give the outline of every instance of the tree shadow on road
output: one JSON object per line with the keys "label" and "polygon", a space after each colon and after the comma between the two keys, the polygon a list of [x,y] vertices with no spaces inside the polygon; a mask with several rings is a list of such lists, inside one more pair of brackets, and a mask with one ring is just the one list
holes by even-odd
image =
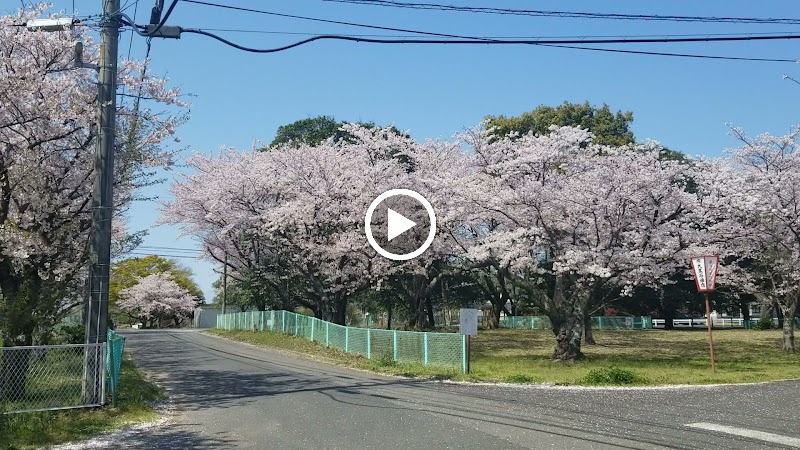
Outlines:
{"label": "tree shadow on road", "polygon": [[365,390],[396,385],[418,384],[416,381],[399,379],[395,380],[377,381],[335,378],[327,377],[322,378],[304,377],[292,372],[277,372],[265,374],[256,373],[244,374],[231,371],[209,370],[197,370],[182,368],[180,372],[180,378],[164,379],[159,380],[159,384],[166,388],[175,406],[181,410],[201,410],[209,408],[227,408],[244,406],[267,397],[306,392],[322,392],[346,389]]}
{"label": "tree shadow on road", "polygon": [[[350,374],[339,368],[311,367],[305,362],[273,358],[270,354],[257,355],[234,353],[222,349],[208,348],[203,360],[198,360],[197,352],[188,351],[182,346],[176,346],[166,333],[162,336],[149,337],[148,348],[132,347],[133,353],[139,367],[145,370],[158,384],[166,389],[171,400],[179,410],[196,411],[212,408],[227,408],[244,406],[268,397],[294,393],[313,392],[347,388],[366,389],[383,386],[419,384],[421,381],[398,378],[377,377],[369,374]],[[226,369],[233,360],[236,370]]]}

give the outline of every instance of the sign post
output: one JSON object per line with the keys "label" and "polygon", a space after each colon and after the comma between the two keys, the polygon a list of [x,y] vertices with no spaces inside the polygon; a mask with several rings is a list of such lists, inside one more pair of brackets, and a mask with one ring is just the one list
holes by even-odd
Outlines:
{"label": "sign post", "polygon": [[700,256],[691,258],[691,262],[698,291],[704,293],[706,310],[706,317],[711,365],[712,372],[715,372],[715,364],[713,348],[712,331],[712,326],[710,312],[709,292],[714,291],[719,260],[718,254],[713,256]]}
{"label": "sign post", "polygon": [[461,308],[460,312],[459,333],[466,336],[466,373],[470,374],[470,337],[473,335],[477,335],[477,319],[479,311],[476,309],[467,309]]}

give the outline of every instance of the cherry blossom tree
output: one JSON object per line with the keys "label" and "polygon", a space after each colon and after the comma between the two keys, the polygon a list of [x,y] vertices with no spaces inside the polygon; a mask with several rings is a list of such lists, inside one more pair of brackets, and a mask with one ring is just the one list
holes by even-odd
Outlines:
{"label": "cherry blossom tree", "polygon": [[[473,169],[461,141],[431,140],[420,142],[405,138],[402,147],[394,147],[391,152],[402,164],[408,172],[407,176],[393,182],[392,187],[401,187],[411,189],[423,195],[433,206],[436,217],[437,233],[432,243],[423,254],[410,260],[399,262],[392,262],[382,259],[372,264],[379,267],[376,277],[384,285],[391,286],[394,293],[405,300],[409,314],[408,328],[426,328],[434,326],[434,310],[433,297],[441,295],[443,301],[449,294],[449,289],[445,289],[448,279],[456,277],[463,272],[461,265],[466,254],[468,240],[462,237],[471,209],[463,193],[467,189],[471,189],[469,175]],[[417,241],[421,243],[429,229],[422,227],[408,231],[412,234],[418,233]],[[375,225],[386,227],[379,220]],[[421,218],[419,222],[425,223],[426,218]]]}
{"label": "cherry blossom tree", "polygon": [[687,244],[697,239],[691,226],[697,200],[683,185],[685,168],[678,162],[664,159],[658,146],[633,146],[614,148],[593,145],[591,132],[569,127],[552,127],[550,134],[542,136],[526,135],[513,140],[509,138],[473,143],[480,172],[473,194],[486,215],[484,222],[490,219],[495,222],[469,251],[473,261],[494,261],[512,274],[515,283],[536,299],[552,322],[556,340],[554,359],[569,361],[582,358],[581,339],[587,307],[602,301],[604,293],[613,292],[623,295],[635,286],[665,284],[677,265],[684,264]]}
{"label": "cherry blossom tree", "polygon": [[[464,165],[459,163],[462,154],[457,144],[442,142],[417,142],[389,127],[380,129],[346,124],[343,129],[350,139],[336,141],[329,139],[316,146],[302,145],[278,147],[264,152],[241,152],[225,149],[218,155],[195,155],[188,163],[197,171],[172,186],[175,200],[164,205],[162,222],[182,225],[185,232],[204,241],[209,258],[231,265],[233,276],[243,280],[243,274],[254,271],[280,295],[300,292],[294,300],[311,309],[320,317],[344,323],[348,298],[360,291],[393,283],[401,286],[412,313],[412,327],[431,307],[427,300],[443,274],[444,258],[450,257],[455,248],[447,233],[442,233],[424,255],[411,261],[396,263],[381,257],[369,246],[364,233],[364,215],[373,199],[386,190],[402,187],[417,190],[437,206],[453,199],[453,189],[447,180]],[[443,227],[456,224],[445,215],[439,217]]]}
{"label": "cherry blossom tree", "polygon": [[170,321],[176,326],[180,325],[183,319],[191,316],[196,305],[197,297],[189,293],[187,289],[179,285],[169,273],[155,273],[138,279],[134,286],[124,289],[119,293],[120,299],[116,307],[133,318],[151,326],[161,327],[164,321]]}
{"label": "cherry blossom tree", "polygon": [[375,256],[363,233],[363,215],[373,198],[388,188],[387,180],[398,182],[407,175],[399,163],[381,152],[394,145],[400,145],[403,138],[386,130],[362,130],[358,128],[351,131],[361,133],[358,143],[325,141],[318,146],[300,145],[296,147],[286,146],[263,152],[241,152],[225,149],[218,155],[195,155],[188,162],[197,172],[172,185],[175,200],[165,204],[162,219],[165,223],[181,224],[186,233],[199,237],[204,242],[209,258],[232,265],[234,277],[247,269],[261,272],[277,292],[288,290],[285,281],[301,285],[299,301],[321,317],[343,323],[345,318],[347,298],[353,293],[368,286],[373,279]]}
{"label": "cherry blossom tree", "polygon": [[750,138],[742,129],[734,128],[732,133],[743,143],[740,148],[729,150],[726,160],[709,161],[703,171],[697,175],[705,200],[710,234],[714,243],[725,259],[730,280],[742,291],[757,294],[769,304],[777,303],[785,318],[783,325],[783,351],[795,352],[793,320],[797,313],[800,300],[800,155],[798,151],[799,128],[784,136],[761,135]]}
{"label": "cherry blossom tree", "polygon": [[[72,302],[65,304],[64,299],[75,298],[87,265],[96,124],[97,91],[95,71],[74,68],[74,46],[83,41],[86,62],[96,61],[97,47],[84,26],[58,32],[35,32],[18,25],[44,15],[45,6],[37,6],[0,19],[0,181],[0,323],[3,345],[30,345],[41,336],[46,337],[48,329]],[[136,189],[151,182],[147,174],[152,168],[171,164],[174,155],[162,146],[185,117],[178,90],[168,89],[164,80],[144,74],[146,62],[125,61],[120,66],[119,83],[144,99],[139,108],[127,101],[120,106],[116,155],[114,238],[136,237],[125,231],[123,214],[128,204],[136,198]],[[152,111],[147,105],[161,105],[165,110]],[[117,240],[115,249],[125,249],[124,243]]]}
{"label": "cherry blossom tree", "polygon": [[[606,300],[609,294],[624,295],[633,287],[663,285],[684,261],[686,245],[697,239],[693,226],[696,197],[685,189],[685,164],[665,158],[658,145],[615,148],[592,145],[592,135],[584,130],[555,127],[550,135],[489,139],[487,133],[471,133],[459,140],[418,142],[387,130],[345,126],[352,139],[336,142],[329,140],[317,146],[282,147],[265,152],[238,152],[226,149],[216,156],[195,155],[189,163],[197,171],[171,187],[175,200],[164,205],[162,222],[176,224],[205,242],[211,259],[233,261],[234,272],[263,269],[263,278],[278,291],[289,292],[282,279],[303,287],[299,301],[322,317],[341,321],[349,296],[365,289],[390,287],[394,294],[406,298],[412,328],[432,322],[432,297],[442,289],[444,280],[477,268],[493,268],[492,276],[537,298],[554,323],[558,345],[554,358],[569,360],[580,358],[580,339],[587,309]],[[414,189],[428,198],[436,209],[438,234],[428,251],[410,261],[396,262],[377,256],[366,242],[361,221],[369,204],[380,192],[399,187]],[[504,301],[510,289],[506,285],[496,302]]]}

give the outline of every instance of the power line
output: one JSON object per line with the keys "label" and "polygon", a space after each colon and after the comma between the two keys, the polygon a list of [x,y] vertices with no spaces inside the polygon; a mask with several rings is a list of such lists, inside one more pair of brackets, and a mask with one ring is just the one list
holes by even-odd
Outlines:
{"label": "power line", "polygon": [[788,24],[795,25],[800,24],[800,19],[784,18],[756,18],[734,17],[696,16],[661,15],[602,13],[516,9],[491,7],[473,7],[428,3],[414,3],[389,0],[322,0],[327,2],[344,3],[407,9],[448,11],[487,14],[541,17],[574,18],[614,20],[668,21],[679,22],[726,23],[761,24]]}
{"label": "power line", "polygon": [[[136,25],[134,21],[130,17],[125,14],[120,13],[119,17],[124,20],[119,21],[124,25],[131,25],[131,29],[141,36],[150,37],[157,35],[167,21],[180,0],[173,0],[163,17],[158,24],[153,24],[149,27]],[[146,30],[141,32],[139,28]]]}
{"label": "power line", "polygon": [[[705,55],[662,52],[638,51],[562,45],[549,45],[545,44],[540,46],[592,51],[661,56],[743,61],[764,62],[784,62],[793,63],[798,61],[791,59],[759,58],[725,56],[717,55]],[[280,35],[320,36],[320,33],[279,31],[213,28],[202,28],[201,30],[208,32],[212,31]],[[761,33],[723,33],[655,35],[634,35],[626,37],[689,36],[703,37],[708,36],[742,36],[765,35],[787,34],[792,32],[765,32]],[[476,39],[538,39],[561,38],[580,38],[580,36],[565,36],[484,36],[476,37]],[[404,38],[404,35],[348,34],[342,36],[355,37],[367,37]],[[621,37],[620,35],[597,35],[595,36],[582,36],[586,38]]]}
{"label": "power line", "polygon": [[[130,60],[132,49],[133,38],[135,33],[132,29],[130,32],[129,46],[126,59]],[[139,0],[135,0],[134,6],[133,19],[135,21],[137,16],[138,10]],[[122,87],[122,97],[126,97],[125,96],[126,86],[124,84]],[[125,6],[121,9],[124,11],[126,7]],[[122,99],[124,102],[124,98]]]}
{"label": "power line", "polygon": [[[777,31],[773,32],[760,32],[754,33],[750,32],[746,33],[742,32],[734,33],[698,33],[676,34],[651,34],[629,35],[546,35],[536,36],[532,35],[496,36],[469,36],[470,39],[490,40],[495,39],[566,39],[570,38],[575,39],[598,38],[642,38],[649,37],[653,38],[684,37],[740,36],[760,36],[788,34],[793,34],[793,31]],[[209,28],[203,27],[198,29],[209,32],[249,33],[253,34],[315,36],[334,34],[342,36],[357,37],[398,38],[407,38],[407,35],[391,34],[370,34],[302,32],[248,29],[216,28]],[[427,33],[420,31],[416,31],[416,33]]]}
{"label": "power line", "polygon": [[[603,52],[659,56],[680,57],[700,59],[708,59],[742,61],[761,62],[770,62],[793,63],[798,61],[794,59],[762,58],[741,57],[712,55],[660,52],[627,50],[553,44],[540,44],[538,46]],[[313,33],[284,32],[255,30],[221,29],[197,29],[206,33],[197,33],[210,36],[238,49],[267,53],[273,51],[265,51],[243,47],[208,33],[208,31],[238,32],[255,33],[300,35],[321,36]],[[386,35],[340,35],[338,36],[358,38],[374,36],[378,37]],[[720,36],[737,36],[742,34],[716,34]],[[505,39],[501,37],[483,37],[480,39]],[[777,33],[758,33],[762,35],[773,35]],[[691,34],[686,36],[712,36],[710,35],[701,35]],[[287,48],[277,50],[279,51],[286,50]],[[748,37],[753,34],[747,34]]]}
{"label": "power line", "polygon": [[[128,50],[127,59],[130,60],[130,58],[132,47],[133,38],[135,33],[132,29],[129,42],[129,46]],[[133,16],[133,21],[135,22],[137,16],[138,10],[139,0],[135,0]]]}
{"label": "power line", "polygon": [[[182,29],[182,32],[205,35],[240,50],[257,53],[274,53],[287,50],[319,40],[341,40],[354,42],[388,44],[429,44],[476,45],[521,45],[560,46],[588,44],[617,44],[650,43],[695,42],[720,42],[789,39],[789,40],[800,39],[800,34],[757,36],[696,37],[662,38],[572,39],[495,40],[462,39],[456,40],[416,39],[390,39],[368,38],[343,35],[319,35],[284,46],[267,49],[260,49],[242,46],[214,34],[198,29]],[[789,62],[797,62],[793,59],[779,59],[734,57],[638,51],[615,49],[605,49],[574,46],[570,48],[600,51],[639,54],[649,54],[663,56],[673,56],[716,59],[727,59],[749,61]]]}
{"label": "power line", "polygon": [[136,257],[140,257],[155,256],[165,258],[172,258],[193,259],[198,259],[198,256],[178,255],[164,253],[142,252],[130,252],[126,254]]}
{"label": "power line", "polygon": [[173,247],[151,246],[138,246],[137,249],[141,249],[156,250],[160,251],[163,250],[172,251],[197,253],[202,251],[201,249],[181,248],[177,247]]}
{"label": "power line", "polygon": [[[283,51],[318,40],[329,39],[371,43],[396,44],[406,43],[429,44],[521,44],[549,46],[576,44],[610,44],[688,42],[705,42],[776,39],[796,39],[800,36],[788,33],[782,34],[712,35],[687,35],[656,38],[633,36],[627,36],[610,39],[597,38],[584,36],[574,39],[547,39],[538,38],[519,40],[511,40],[499,38],[464,36],[365,24],[278,13],[267,11],[233,6],[198,0],[182,0],[185,2],[239,11],[343,25],[434,36],[453,38],[461,40],[423,40],[403,38],[399,40],[353,35],[314,35],[308,39],[284,46],[270,49],[259,49],[242,46],[202,29],[185,29],[181,31],[205,35],[240,50],[258,53],[273,53]],[[775,62],[795,62],[794,59],[751,58],[659,52],[637,51],[583,47],[566,47],[583,50],[662,56],[684,57],[706,59]]]}
{"label": "power line", "polygon": [[730,60],[736,61],[765,62],[797,63],[799,60],[789,59],[758,58],[746,57],[738,57],[713,55],[691,54],[660,52],[638,51],[619,49],[611,49],[591,47],[587,47],[564,45],[556,45],[540,44],[540,46],[592,51],[617,53],[661,56],[703,59]]}
{"label": "power line", "polygon": [[303,20],[365,28],[399,32],[452,38],[469,39],[474,39],[466,36],[420,31],[398,28],[373,25],[333,20],[287,14],[249,8],[245,8],[203,1],[197,0],[183,0],[183,2],[226,9],[273,16]]}

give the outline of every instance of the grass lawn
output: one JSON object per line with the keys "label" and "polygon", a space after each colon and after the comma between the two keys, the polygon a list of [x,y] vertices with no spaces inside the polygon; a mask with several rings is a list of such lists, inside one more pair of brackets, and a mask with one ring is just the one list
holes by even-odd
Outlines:
{"label": "grass lawn", "polygon": [[462,380],[522,383],[552,383],[566,385],[624,384],[643,385],[738,383],[800,378],[800,354],[786,355],[780,351],[781,330],[714,330],[716,373],[710,371],[706,331],[631,330],[627,331],[594,331],[597,345],[583,347],[586,360],[571,364],[550,361],[555,341],[550,330],[505,330],[481,331],[472,341],[471,373],[467,376],[456,369],[397,364],[390,360],[372,360],[330,349],[302,338],[268,332],[228,331],[214,329],[207,332],[224,337],[254,344],[300,352],[330,363],[391,374]]}
{"label": "grass lawn", "polygon": [[473,341],[472,378],[476,379],[502,381],[546,382],[565,384],[606,384],[589,375],[589,371],[614,367],[632,371],[636,378],[632,383],[645,385],[735,383],[800,378],[800,355],[786,355],[781,350],[781,330],[717,330],[713,332],[716,367],[716,373],[711,373],[706,331],[629,330],[625,331],[593,331],[598,345],[582,346],[587,360],[570,365],[551,361],[550,357],[554,346],[554,336],[550,330],[499,330],[480,333]]}
{"label": "grass lawn", "polygon": [[155,420],[158,414],[153,410],[152,402],[163,399],[163,393],[159,388],[144,378],[143,374],[137,370],[131,360],[123,360],[120,377],[117,406],[98,409],[80,409],[46,412],[41,412],[0,415],[0,450],[39,448],[39,447],[84,439],[108,432],[118,430],[128,425]]}

